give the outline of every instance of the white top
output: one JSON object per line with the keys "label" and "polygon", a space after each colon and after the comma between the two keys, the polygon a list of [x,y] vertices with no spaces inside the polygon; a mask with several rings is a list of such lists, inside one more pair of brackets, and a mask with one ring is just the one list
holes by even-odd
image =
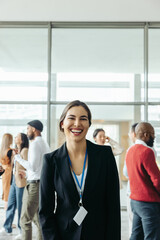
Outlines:
{"label": "white top", "polygon": [[124,150],[116,141],[110,138],[109,139],[108,143],[109,143],[112,149],[113,155],[116,156],[121,154]]}
{"label": "white top", "polygon": [[[84,174],[83,182],[81,190],[82,194],[84,190],[85,181],[87,173],[88,165],[85,169]],[[73,176],[73,178],[75,182],[77,190],[80,196],[80,190],[75,178],[73,171],[71,171],[71,172]],[[79,182],[80,184],[81,182],[82,174],[78,175],[76,175]]]}
{"label": "white top", "polygon": [[14,156],[14,158],[13,171],[13,176],[15,174],[15,170],[16,160]]}
{"label": "white top", "polygon": [[46,153],[50,152],[50,149],[48,145],[43,139],[41,136],[37,136],[30,144],[28,154],[28,161],[25,160],[21,158],[21,157],[18,153],[15,157],[15,160],[21,164],[27,171],[27,180],[39,180],[40,178],[42,166],[43,155]]}

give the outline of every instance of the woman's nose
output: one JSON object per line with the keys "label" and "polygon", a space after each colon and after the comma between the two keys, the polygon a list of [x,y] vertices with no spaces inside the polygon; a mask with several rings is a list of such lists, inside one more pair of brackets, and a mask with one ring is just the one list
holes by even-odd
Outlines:
{"label": "woman's nose", "polygon": [[74,124],[76,127],[80,125],[80,123],[79,119],[75,119]]}

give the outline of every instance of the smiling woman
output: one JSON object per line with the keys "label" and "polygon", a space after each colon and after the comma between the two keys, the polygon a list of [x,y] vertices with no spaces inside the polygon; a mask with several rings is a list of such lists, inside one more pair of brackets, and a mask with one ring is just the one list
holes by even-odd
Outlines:
{"label": "smiling woman", "polygon": [[[79,240],[90,239],[95,240],[99,239],[104,240],[108,239],[113,240],[120,240],[120,212],[119,189],[119,180],[115,160],[110,146],[102,146],[94,144],[87,140],[86,139],[86,135],[91,123],[91,113],[88,106],[84,103],[77,100],[68,104],[64,110],[60,118],[60,122],[59,126],[61,131],[64,132],[67,141],[58,149],[51,153],[44,156],[40,185],[40,206],[39,213],[43,236],[44,240],[52,239],[73,240]],[[55,191],[57,196],[57,205],[55,210]]]}
{"label": "smiling woman", "polygon": [[88,115],[85,109],[81,106],[75,106],[68,110],[68,111],[65,118],[64,119],[61,123],[61,130],[62,128],[66,137],[67,142],[69,142],[69,140],[74,142],[75,141],[82,145],[85,144],[86,146],[86,142],[85,138],[89,127]]}

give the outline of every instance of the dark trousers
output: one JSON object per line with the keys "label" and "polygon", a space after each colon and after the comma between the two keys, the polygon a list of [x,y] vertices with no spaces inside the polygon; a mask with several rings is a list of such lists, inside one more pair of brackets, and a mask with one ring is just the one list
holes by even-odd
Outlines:
{"label": "dark trousers", "polygon": [[133,218],[132,233],[130,239],[131,240],[159,240],[160,238],[160,203],[150,202],[146,202],[131,200],[131,206],[133,213]]}

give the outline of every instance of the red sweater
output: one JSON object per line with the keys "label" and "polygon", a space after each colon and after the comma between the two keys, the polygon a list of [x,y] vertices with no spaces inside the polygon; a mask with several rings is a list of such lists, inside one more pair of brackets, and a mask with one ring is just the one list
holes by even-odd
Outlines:
{"label": "red sweater", "polygon": [[160,172],[156,163],[154,154],[153,150],[141,144],[135,144],[135,145],[131,147],[128,151],[126,155],[126,162],[127,168],[130,184],[131,193],[130,198],[134,200],[148,202],[160,202]]}

